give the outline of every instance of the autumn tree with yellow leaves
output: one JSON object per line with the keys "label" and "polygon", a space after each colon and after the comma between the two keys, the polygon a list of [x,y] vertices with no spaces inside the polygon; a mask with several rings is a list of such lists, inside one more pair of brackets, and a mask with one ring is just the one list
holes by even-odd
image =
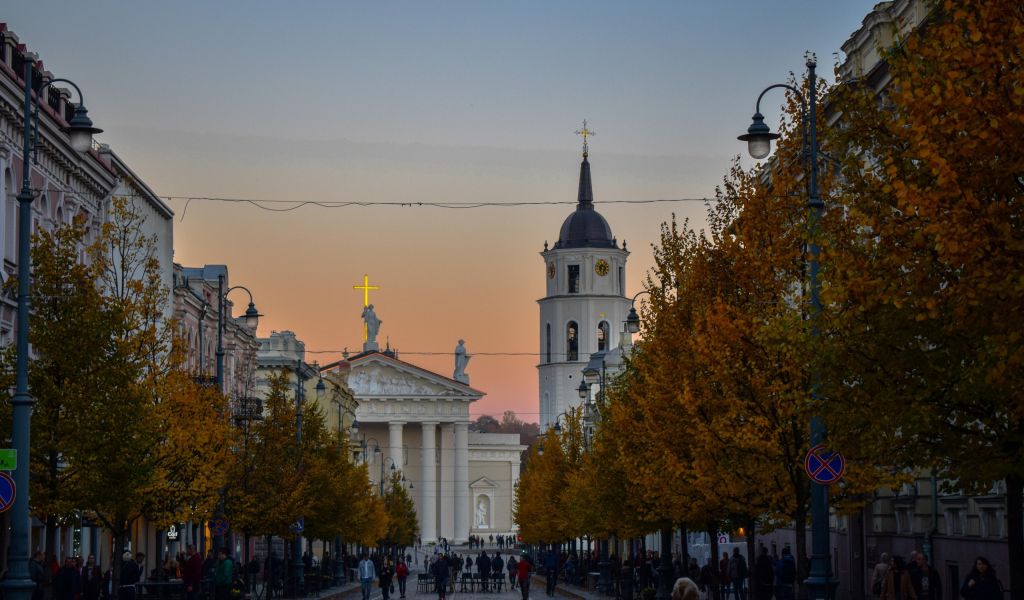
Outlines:
{"label": "autumn tree with yellow leaves", "polygon": [[834,98],[844,126],[832,132],[845,177],[842,209],[848,228],[865,234],[826,250],[835,266],[826,295],[835,335],[845,340],[841,355],[832,356],[831,397],[847,406],[834,407],[838,418],[860,426],[866,450],[907,465],[932,469],[948,485],[965,492],[986,492],[996,481],[1006,481],[1011,583],[1015,598],[1024,598],[1024,352],[1021,315],[1024,304],[1024,154],[1020,141],[1024,131],[1024,6],[1011,0],[948,0],[939,4],[927,26],[914,32],[886,55],[891,81],[881,96],[858,84],[841,86]]}
{"label": "autumn tree with yellow leaves", "polygon": [[[174,328],[166,318],[168,294],[161,281],[161,267],[155,255],[155,239],[142,233],[143,214],[126,199],[113,198],[108,219],[93,244],[88,244],[84,224],[79,221],[38,233],[34,241],[32,305],[35,312],[30,339],[36,354],[30,366],[30,389],[35,399],[32,444],[33,512],[47,523],[47,547],[53,547],[58,523],[77,508],[98,519],[113,534],[115,547],[121,547],[133,523],[143,517],[163,525],[206,513],[216,500],[216,492],[223,484],[223,471],[211,469],[208,461],[229,462],[230,434],[223,395],[197,387],[180,369],[182,354],[173,339]],[[193,429],[201,431],[202,453],[194,446]],[[120,553],[114,553],[115,569],[119,566]]]}

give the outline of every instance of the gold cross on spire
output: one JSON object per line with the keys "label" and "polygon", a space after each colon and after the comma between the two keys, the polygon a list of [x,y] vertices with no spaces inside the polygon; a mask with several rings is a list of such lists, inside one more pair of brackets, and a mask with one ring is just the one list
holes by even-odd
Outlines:
{"label": "gold cross on spire", "polygon": [[[374,290],[379,290],[380,286],[369,286],[368,275],[364,273],[364,278],[363,285],[354,285],[352,289],[363,290],[364,296],[364,308],[370,305],[369,302],[369,291]],[[364,321],[364,341],[368,341],[368,327]]]}
{"label": "gold cross on spire", "polygon": [[587,122],[585,118],[583,121],[583,128],[574,132],[583,137],[583,157],[587,158],[589,153],[588,142],[588,137],[592,136],[597,133],[587,128]]}

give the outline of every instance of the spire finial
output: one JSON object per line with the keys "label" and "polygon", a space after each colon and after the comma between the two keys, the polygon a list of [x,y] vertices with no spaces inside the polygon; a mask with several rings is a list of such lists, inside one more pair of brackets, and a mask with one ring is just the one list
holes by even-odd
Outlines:
{"label": "spire finial", "polygon": [[589,154],[588,139],[589,138],[597,133],[587,128],[587,121],[585,118],[583,121],[583,128],[574,132],[583,137],[583,158],[587,158]]}

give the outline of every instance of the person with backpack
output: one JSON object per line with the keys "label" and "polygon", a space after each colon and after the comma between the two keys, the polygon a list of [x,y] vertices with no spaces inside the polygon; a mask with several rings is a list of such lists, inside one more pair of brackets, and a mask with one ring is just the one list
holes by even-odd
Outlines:
{"label": "person with backpack", "polygon": [[796,562],[792,554],[789,546],[785,546],[782,550],[782,554],[776,567],[775,577],[776,585],[776,600],[793,600],[795,597],[795,585],[797,577],[797,573]]}

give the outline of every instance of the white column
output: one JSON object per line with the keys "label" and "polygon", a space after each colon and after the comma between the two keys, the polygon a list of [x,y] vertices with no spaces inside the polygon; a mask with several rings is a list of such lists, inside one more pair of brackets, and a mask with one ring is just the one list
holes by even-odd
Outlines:
{"label": "white column", "polygon": [[468,422],[454,423],[454,461],[455,465],[454,472],[455,504],[454,519],[455,523],[454,532],[454,540],[458,543],[464,542],[468,539],[470,530],[470,518],[471,512],[469,492],[469,463]]}
{"label": "white column", "polygon": [[422,500],[421,504],[422,512],[420,516],[421,538],[424,543],[437,540],[436,518],[437,514],[436,458],[435,433],[438,422],[423,422],[422,427],[422,464],[423,468],[422,479]]}
{"label": "white column", "polygon": [[404,469],[403,431],[405,422],[389,422],[389,455],[393,460],[396,469]]}
{"label": "white column", "polygon": [[451,541],[455,539],[453,518],[454,512],[454,502],[453,433],[453,423],[442,423],[440,441],[439,445],[441,461],[439,473],[440,481],[439,527],[438,531],[439,535]]}

